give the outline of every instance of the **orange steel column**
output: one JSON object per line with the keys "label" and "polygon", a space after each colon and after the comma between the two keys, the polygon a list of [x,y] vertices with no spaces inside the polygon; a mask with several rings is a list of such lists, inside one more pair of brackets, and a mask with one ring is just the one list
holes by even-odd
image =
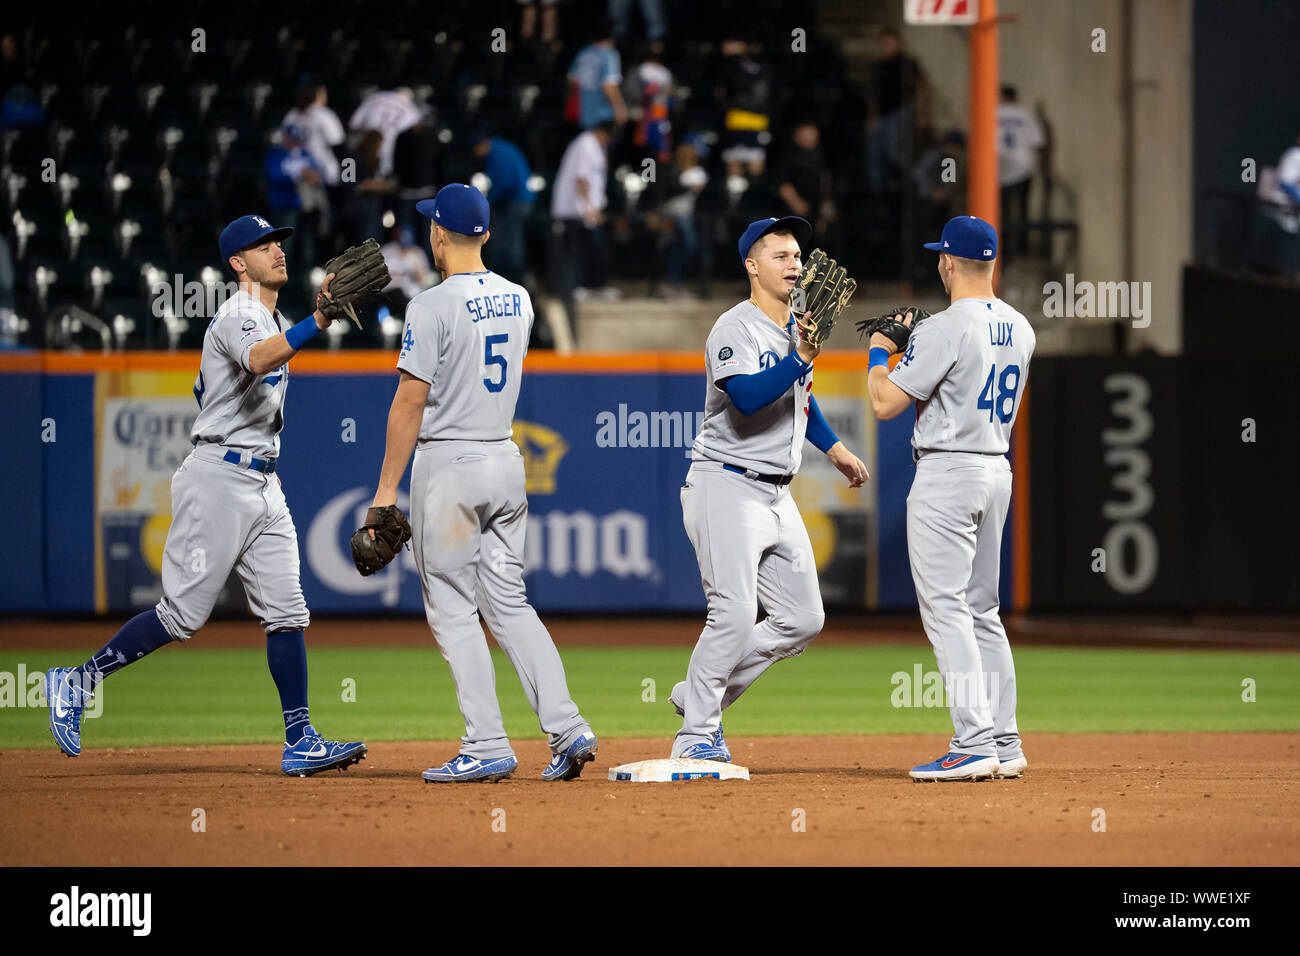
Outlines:
{"label": "orange steel column", "polygon": [[996,0],[980,0],[979,20],[970,30],[969,79],[969,142],[968,214],[978,216],[1000,229],[999,215],[1000,211],[996,141],[996,114],[998,102],[999,59]]}

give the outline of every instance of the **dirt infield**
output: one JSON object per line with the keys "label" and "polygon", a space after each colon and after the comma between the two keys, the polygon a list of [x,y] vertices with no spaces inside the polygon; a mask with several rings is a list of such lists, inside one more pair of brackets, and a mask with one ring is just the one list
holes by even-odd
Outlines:
{"label": "dirt infield", "polygon": [[[549,755],[541,742],[517,743],[520,768],[512,779],[496,784],[424,785],[418,771],[453,754],[455,743],[378,743],[357,769],[306,779],[281,777],[274,745],[90,750],[74,761],[50,749],[0,753],[0,865],[240,864],[245,865],[880,864],[1045,865],[1294,865],[1300,862],[1300,818],[1293,812],[1300,789],[1300,755],[1295,734],[1036,735],[1026,742],[1031,768],[1022,780],[916,785],[902,771],[934,755],[943,742],[930,737],[739,738],[731,742],[737,762],[751,767],[751,782],[609,783],[604,776],[610,765],[664,755],[666,740],[608,739],[581,781],[544,784],[537,776]],[[196,808],[205,816],[206,831],[194,832]],[[1093,828],[1103,810],[1105,832]]]}

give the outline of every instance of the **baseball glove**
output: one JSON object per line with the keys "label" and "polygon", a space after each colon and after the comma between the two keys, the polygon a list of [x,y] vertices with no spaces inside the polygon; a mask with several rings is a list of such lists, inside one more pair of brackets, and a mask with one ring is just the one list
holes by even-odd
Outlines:
{"label": "baseball glove", "polygon": [[[392,561],[404,543],[411,539],[411,528],[405,515],[394,505],[369,508],[365,524],[355,532],[351,539],[351,550],[355,566],[363,576],[368,576],[382,569]],[[374,530],[374,540],[370,538],[369,530]]]}
{"label": "baseball glove", "polygon": [[317,293],[316,308],[328,319],[342,319],[345,315],[353,320],[359,330],[361,326],[355,309],[366,300],[376,295],[391,282],[391,277],[376,239],[371,238],[361,245],[350,247],[325,265],[326,274],[335,274],[328,287],[328,296],[322,292]]}
{"label": "baseball glove", "polygon": [[[905,348],[913,330],[931,314],[923,309],[912,307],[898,307],[879,317],[859,321],[855,327],[869,341],[872,334],[879,332],[883,334],[895,344],[896,350],[900,351]],[[907,317],[909,312],[913,316],[910,327],[900,320]]]}
{"label": "baseball glove", "polygon": [[791,308],[797,314],[806,313],[799,327],[803,341],[820,348],[829,336],[840,314],[848,305],[856,289],[856,281],[848,277],[846,269],[819,249],[815,249],[808,257],[791,294]]}

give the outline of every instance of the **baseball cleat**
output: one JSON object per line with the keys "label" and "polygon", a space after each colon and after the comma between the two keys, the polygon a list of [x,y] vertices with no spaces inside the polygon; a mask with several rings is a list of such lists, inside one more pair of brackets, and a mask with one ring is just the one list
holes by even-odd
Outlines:
{"label": "baseball cleat", "polygon": [[494,782],[510,776],[517,767],[517,759],[513,754],[485,761],[476,759],[464,754],[459,754],[444,765],[425,770],[421,775],[425,783],[465,782]]}
{"label": "baseball cleat", "polygon": [[999,762],[997,756],[984,756],[951,752],[935,761],[912,768],[910,775],[913,780],[920,781],[975,780],[989,779],[996,775],[999,769]]}
{"label": "baseball cleat", "polygon": [[554,754],[548,765],[541,774],[543,780],[570,780],[578,778],[585,763],[594,760],[598,745],[597,737],[589,731],[578,736],[564,752]]}
{"label": "baseball cleat", "polygon": [[726,763],[731,763],[731,755],[727,749],[707,743],[697,743],[689,747],[677,756],[682,759],[708,760]]}
{"label": "baseball cleat", "polygon": [[1025,757],[1022,755],[1006,761],[1001,761],[996,777],[1001,778],[1017,778],[1022,777],[1024,772],[1028,765]]}
{"label": "baseball cleat", "polygon": [[85,688],[77,675],[77,669],[56,667],[47,671],[44,677],[44,689],[49,709],[49,726],[56,743],[67,756],[76,757],[81,753],[80,726],[82,713],[88,700],[93,697],[93,693]]}
{"label": "baseball cleat", "polygon": [[[718,728],[712,736],[712,740],[713,746],[718,748],[726,754],[725,762],[731,762],[731,753],[725,739],[720,721]],[[678,717],[684,717],[684,711],[674,698],[677,689],[675,686],[673,694],[670,694],[668,701],[673,707]],[[684,682],[678,686],[684,687]]]}
{"label": "baseball cleat", "polygon": [[366,743],[358,742],[339,742],[325,739],[309,724],[303,736],[295,745],[285,744],[281,766],[282,772],[289,776],[307,777],[328,769],[344,770],[348,766],[358,763],[365,758],[367,751]]}

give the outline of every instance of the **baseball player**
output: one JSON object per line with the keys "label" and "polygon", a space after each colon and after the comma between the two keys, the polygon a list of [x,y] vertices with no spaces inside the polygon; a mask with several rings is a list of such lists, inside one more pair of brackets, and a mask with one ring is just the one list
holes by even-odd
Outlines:
{"label": "baseball player", "polygon": [[[916,781],[1020,777],[1027,767],[1015,718],[1016,690],[1012,653],[999,614],[999,571],[1002,533],[1011,495],[1012,475],[1006,455],[1035,343],[1035,334],[1024,316],[996,297],[991,286],[999,239],[991,224],[972,216],[960,216],[946,223],[940,241],[924,247],[939,252],[939,274],[952,302],[949,308],[916,324],[912,314],[881,320],[895,335],[876,330],[871,336],[868,381],[873,410],[879,419],[895,418],[915,399],[918,413],[912,440],[916,474],[907,502],[907,532],[910,563],[923,623],[948,693],[954,733],[946,755],[910,771]],[[889,356],[900,347],[897,337],[907,349],[891,373],[888,368]]]}
{"label": "baseball player", "polygon": [[[760,219],[749,226],[739,240],[740,259],[749,279],[751,297],[719,316],[707,340],[705,417],[692,449],[692,463],[681,491],[684,525],[697,556],[708,607],[707,622],[690,659],[686,679],[675,686],[669,699],[684,720],[672,746],[671,756],[730,762],[720,716],[774,661],[799,655],[823,627],[824,613],[810,540],[788,486],[800,467],[805,438],[825,454],[855,489],[869,478],[866,466],[838,440],[812,397],[813,363],[820,350],[801,337],[791,305],[791,293],[801,273],[802,252],[812,238],[809,222],[797,217]],[[755,623],[760,602],[767,617]]]}
{"label": "baseball player", "polygon": [[[266,632],[268,663],[280,697],[286,733],[281,768],[285,774],[304,776],[357,763],[367,755],[365,743],[325,740],[310,723],[307,696],[307,666],[304,631],[310,620],[300,587],[298,539],[276,470],[291,357],[332,322],[333,302],[320,299],[311,319],[291,325],[276,308],[278,292],[288,280],[283,242],[294,229],[273,227],[261,216],[248,215],[231,222],[219,236],[221,256],[239,279],[239,289],[219,307],[206,330],[194,394],[200,408],[189,435],[195,448],[174,474],[171,485],[173,519],[167,535],[162,571],[162,597],[156,606],[130,619],[103,648],[78,667],[50,669],[44,677],[52,732],[59,747],[71,757],[81,753],[80,724],[83,709],[104,678],[170,642],[187,640],[206,623],[232,568],[238,570],[250,606]],[[332,271],[321,289],[328,293]]]}
{"label": "baseball player", "polygon": [[410,301],[398,364],[400,379],[389,413],[386,452],[368,526],[383,508],[395,505],[399,483],[414,449],[410,494],[412,538],[428,623],[450,668],[466,730],[457,756],[421,774],[427,782],[493,781],[509,776],[517,766],[496,698],[494,669],[478,613],[516,670],[554,756],[542,773],[543,780],[574,780],[596,753],[598,740],[570,697],[559,652],[526,597],[522,558],[528,511],[522,455],[510,436],[534,312],[526,289],[484,268],[480,252],[489,235],[489,206],[479,190],[463,184],[448,184],[432,199],[417,203],[417,211],[431,219],[430,238],[434,262],[444,281]]}

